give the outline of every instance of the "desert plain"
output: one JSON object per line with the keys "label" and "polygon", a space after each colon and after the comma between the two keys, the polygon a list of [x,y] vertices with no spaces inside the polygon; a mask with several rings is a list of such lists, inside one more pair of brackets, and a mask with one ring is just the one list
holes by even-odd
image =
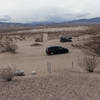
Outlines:
{"label": "desert plain", "polygon": [[[19,77],[21,76],[17,76],[10,82],[5,82],[2,80],[0,80],[0,100],[100,100],[100,47],[100,29],[99,25],[71,25],[69,26],[65,26],[47,27],[33,28],[13,31],[11,32],[2,32],[0,33],[3,38],[7,36],[13,39],[13,40],[17,45],[18,47],[15,54],[9,53],[11,52],[6,52],[0,53],[0,65],[11,64],[17,69],[23,70],[25,72],[25,76]],[[96,56],[97,66],[92,74],[90,71],[90,73],[85,70],[79,64],[79,58],[85,57],[83,56]],[[69,49],[69,53],[64,54],[54,55],[48,56],[45,51],[48,46],[61,46]],[[73,37],[72,38],[72,42],[67,42],[61,43],[60,41],[60,37],[64,35]],[[36,42],[35,39],[40,37],[44,38],[40,42]],[[32,71],[36,71],[36,75],[32,75]],[[37,43],[41,45],[33,45]]]}

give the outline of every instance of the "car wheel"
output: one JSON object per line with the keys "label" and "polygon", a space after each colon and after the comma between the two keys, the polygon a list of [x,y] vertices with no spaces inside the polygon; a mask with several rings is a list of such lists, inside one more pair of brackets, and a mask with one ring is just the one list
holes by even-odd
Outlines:
{"label": "car wheel", "polygon": [[55,53],[53,52],[49,53],[52,55]]}

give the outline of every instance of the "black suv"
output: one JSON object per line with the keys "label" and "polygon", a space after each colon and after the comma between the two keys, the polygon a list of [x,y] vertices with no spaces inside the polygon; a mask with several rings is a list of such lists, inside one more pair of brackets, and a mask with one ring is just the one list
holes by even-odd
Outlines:
{"label": "black suv", "polygon": [[57,54],[68,53],[70,51],[68,49],[60,46],[50,46],[52,47],[48,47],[46,50],[46,54],[50,55]]}
{"label": "black suv", "polygon": [[60,42],[72,42],[72,37],[67,37],[64,36],[60,37]]}

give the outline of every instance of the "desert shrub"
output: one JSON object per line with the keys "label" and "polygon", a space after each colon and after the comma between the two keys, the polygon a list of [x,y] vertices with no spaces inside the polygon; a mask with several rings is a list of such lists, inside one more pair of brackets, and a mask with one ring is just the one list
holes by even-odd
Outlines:
{"label": "desert shrub", "polygon": [[13,40],[9,39],[4,39],[6,40],[0,41],[0,48],[2,48],[1,52],[7,52],[16,53],[16,51],[18,47],[17,45]]}
{"label": "desert shrub", "polygon": [[79,66],[84,68],[86,71],[90,72],[94,72],[95,67],[96,69],[97,64],[96,57],[92,56],[86,56],[80,59],[79,57],[78,62]]}
{"label": "desert shrub", "polygon": [[7,52],[16,53],[17,47],[17,45],[13,42],[8,42],[8,44],[6,46],[6,50]]}
{"label": "desert shrub", "polygon": [[1,79],[3,79],[5,81],[12,81],[12,80],[14,76],[15,68],[11,65],[5,65],[7,66],[2,66],[2,68],[0,70],[0,75]]}
{"label": "desert shrub", "polygon": [[35,41],[36,42],[43,42],[43,37],[38,37],[40,38],[36,38]]}
{"label": "desert shrub", "polygon": [[92,52],[96,53],[99,57],[100,55],[100,36],[96,36],[91,38],[92,41],[90,41],[84,44],[86,46],[90,48]]}

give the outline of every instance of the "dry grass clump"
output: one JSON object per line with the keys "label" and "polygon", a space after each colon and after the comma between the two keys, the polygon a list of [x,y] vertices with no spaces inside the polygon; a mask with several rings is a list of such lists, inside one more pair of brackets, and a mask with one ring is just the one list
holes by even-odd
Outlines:
{"label": "dry grass clump", "polygon": [[35,38],[35,42],[43,42],[43,34],[40,34],[39,36]]}
{"label": "dry grass clump", "polygon": [[0,74],[0,78],[4,80],[5,81],[12,81],[12,80],[14,76],[15,70],[14,66],[10,65],[3,65],[2,67],[1,65]]}
{"label": "dry grass clump", "polygon": [[41,38],[37,38],[36,37],[35,42],[43,42],[43,39]]}
{"label": "dry grass clump", "polygon": [[16,53],[17,47],[17,45],[13,42],[8,42],[8,44],[6,46],[6,50],[7,52]]}
{"label": "dry grass clump", "polygon": [[95,69],[97,65],[96,57],[92,56],[86,56],[80,59],[79,57],[78,62],[79,66],[84,68],[86,71],[90,72],[94,72]]}
{"label": "dry grass clump", "polygon": [[1,52],[7,52],[16,53],[16,51],[18,47],[16,43],[10,38],[7,38],[1,41],[0,42],[0,47],[1,49],[2,47]]}
{"label": "dry grass clump", "polygon": [[92,51],[93,52],[99,56],[100,56],[100,36],[96,36],[90,39],[93,40],[85,44],[84,45],[90,48]]}

